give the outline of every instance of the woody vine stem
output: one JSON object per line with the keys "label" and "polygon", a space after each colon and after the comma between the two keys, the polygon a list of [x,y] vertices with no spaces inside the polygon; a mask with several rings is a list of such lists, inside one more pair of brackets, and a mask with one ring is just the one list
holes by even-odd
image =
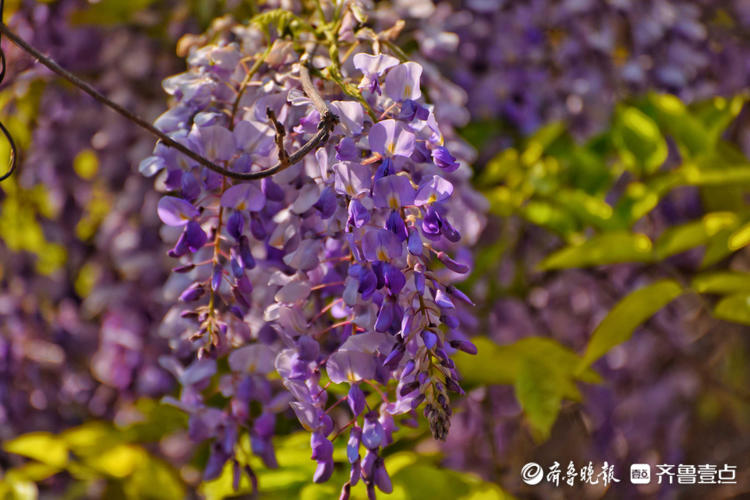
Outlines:
{"label": "woody vine stem", "polygon": [[[279,152],[280,161],[273,166],[259,172],[241,173],[232,171],[220,166],[176,141],[147,121],[108,98],[92,86],[61,66],[52,59],[42,53],[13,32],[1,20],[5,0],[0,0],[0,34],[5,36],[16,45],[31,55],[46,67],[95,99],[155,136],[165,145],[175,149],[207,168],[224,176],[240,180],[253,180],[271,176],[300,161],[310,152],[326,143],[333,128],[338,121],[338,117],[330,111],[310,80],[309,71],[305,64],[300,64],[299,74],[303,89],[319,111],[321,116],[317,133],[297,150],[288,154],[281,148]],[[11,154],[9,170],[0,179],[0,183],[12,175],[17,165],[16,147],[10,133],[1,122],[0,129],[10,143]],[[5,76],[6,64],[4,52],[0,48],[0,84]]]}

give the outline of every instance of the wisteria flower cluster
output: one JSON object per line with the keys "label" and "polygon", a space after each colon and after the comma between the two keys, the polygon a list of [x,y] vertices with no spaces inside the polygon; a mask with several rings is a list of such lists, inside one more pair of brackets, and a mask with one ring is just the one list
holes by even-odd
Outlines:
{"label": "wisteria flower cluster", "polygon": [[[190,413],[190,434],[196,439],[214,438],[204,478],[217,477],[227,460],[233,460],[237,482],[242,466],[234,455],[240,433],[249,432],[253,452],[275,466],[272,440],[277,414],[291,408],[311,437],[312,458],[319,464],[313,480],[324,483],[333,473],[333,439],[348,431],[347,457],[352,471],[341,498],[362,478],[371,496],[393,489],[380,451],[391,442],[398,423],[411,424],[421,410],[436,438],[444,439],[450,427],[450,395],[463,393],[451,355],[457,350],[475,353],[475,348],[462,332],[462,307],[472,302],[455,284],[470,270],[461,248],[475,241],[482,226],[483,200],[468,186],[469,167],[453,153],[435,117],[435,106],[426,103],[421,92],[422,65],[383,52],[376,34],[369,38],[342,21],[337,32],[327,35],[328,52],[317,51],[309,33],[298,33],[294,40],[270,36],[255,25],[235,25],[226,21],[212,44],[190,47],[187,72],[165,79],[164,86],[175,104],[155,122],[159,129],[221,166],[212,170],[161,144],[139,167],[145,175],[160,173],[157,182],[166,191],[158,205],[164,237],[175,242],[169,254],[180,261],[164,291],[179,300],[162,325],[176,349],[194,351],[196,359],[186,367],[174,357],[162,360],[183,385],[179,400],[172,401]],[[342,59],[339,45],[352,47]],[[359,36],[358,46],[346,41]]]}

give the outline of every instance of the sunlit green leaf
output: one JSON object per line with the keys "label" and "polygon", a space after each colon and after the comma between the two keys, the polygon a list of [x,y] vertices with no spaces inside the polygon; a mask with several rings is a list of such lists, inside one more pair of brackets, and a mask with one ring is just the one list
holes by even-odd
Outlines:
{"label": "sunlit green leaf", "polygon": [[5,479],[13,482],[24,481],[38,482],[48,478],[60,472],[60,468],[45,463],[35,462],[29,462],[5,471]]}
{"label": "sunlit green leaf", "polygon": [[656,282],[632,292],[618,303],[608,314],[597,327],[593,333],[587,347],[580,368],[585,368],[605,354],[613,347],[629,339],[635,329],[663,307],[683,293],[682,287],[670,279]]}
{"label": "sunlit green leaf", "polygon": [[750,293],[741,293],[728,296],[722,299],[716,306],[714,310],[714,315],[718,318],[733,322],[750,325]]}
{"label": "sunlit green leaf", "polygon": [[665,162],[668,152],[667,144],[656,123],[648,116],[634,107],[626,107],[618,113],[614,132],[615,136],[615,141],[620,147],[620,153],[626,161],[635,167],[643,169],[647,173],[653,172]]}
{"label": "sunlit green leaf", "polygon": [[541,441],[547,439],[559,412],[562,399],[562,395],[559,389],[559,383],[554,371],[545,365],[534,363],[526,358],[521,364],[520,370],[514,384],[516,397],[524,411],[533,433],[536,438]]}
{"label": "sunlit green leaf", "polygon": [[747,223],[738,229],[729,236],[728,242],[728,246],[731,251],[735,251],[740,249],[750,244],[750,223]]}
{"label": "sunlit green leaf", "polygon": [[580,190],[561,189],[555,196],[556,200],[585,224],[590,224],[596,227],[605,228],[612,227],[612,221],[613,211],[612,207],[601,198],[590,195]]}
{"label": "sunlit green leaf", "polygon": [[725,228],[736,226],[738,219],[736,215],[730,212],[720,212],[705,215],[702,219],[667,229],[657,240],[654,247],[655,258],[660,260],[707,243],[715,235]]}
{"label": "sunlit green leaf", "polygon": [[35,432],[26,434],[20,436],[3,444],[3,449],[8,452],[25,456],[54,467],[64,468],[68,461],[68,449],[65,443],[60,437],[50,433],[44,432]]}
{"label": "sunlit green leaf", "polygon": [[[458,353],[455,359],[462,378],[466,383],[485,385],[490,384],[513,385],[521,370],[522,363],[527,360],[537,363],[548,365],[559,374],[573,374],[582,359],[574,352],[553,339],[542,337],[526,337],[511,344],[499,345],[487,338],[479,337],[472,340],[478,348],[478,355]],[[600,380],[597,374],[590,369],[576,375],[580,380],[588,382],[596,382]]]}
{"label": "sunlit green leaf", "polygon": [[[560,402],[563,398],[576,401],[581,399],[580,393],[576,385],[577,381],[593,383],[601,382],[599,375],[591,369],[578,370],[581,362],[580,356],[551,338],[537,337],[528,337],[506,345],[498,345],[486,338],[473,339],[478,349],[478,355],[471,356],[460,353],[456,355],[455,361],[463,381],[467,384],[487,385],[492,384],[515,386],[519,400],[526,411],[535,437],[540,440],[545,439],[556,417]],[[544,383],[539,379],[552,380],[550,384],[536,385]],[[535,393],[537,389],[542,392]]]}
{"label": "sunlit green leaf", "polygon": [[743,292],[750,292],[750,273],[742,272],[727,271],[721,272],[706,273],[695,277],[691,284],[692,288],[699,293],[728,294]]}
{"label": "sunlit green leaf", "polygon": [[497,155],[487,163],[478,180],[479,186],[490,186],[504,181],[509,172],[519,167],[519,155],[517,150],[513,148],[508,148]]}
{"label": "sunlit green leaf", "polygon": [[73,453],[79,456],[88,455],[97,455],[123,442],[123,434],[109,424],[102,422],[89,422],[65,431],[59,437]]}
{"label": "sunlit green leaf", "polygon": [[153,4],[155,0],[101,0],[97,2],[90,2],[85,9],[74,12],[71,18],[72,22],[78,24],[85,24],[108,25],[121,24],[130,20],[139,12]]}
{"label": "sunlit green leaf", "polygon": [[652,242],[646,235],[621,231],[597,235],[577,245],[572,245],[553,253],[542,262],[539,267],[544,270],[593,266],[626,262],[646,262],[652,257]]}
{"label": "sunlit green leaf", "polygon": [[702,124],[707,134],[707,138],[712,144],[716,144],[729,126],[736,118],[742,109],[747,98],[741,95],[729,98],[718,96],[692,104],[690,108],[692,115],[696,117]]}
{"label": "sunlit green leaf", "polygon": [[577,225],[572,215],[562,210],[556,204],[539,200],[527,202],[522,211],[523,216],[530,222],[534,224],[551,230],[563,235],[568,235],[577,229]]}
{"label": "sunlit green leaf", "polygon": [[711,170],[701,169],[695,164],[687,163],[682,167],[675,171],[675,175],[679,175],[685,184],[697,186],[721,186],[742,184],[746,185],[750,184],[750,165],[722,165],[722,169],[713,169]]}
{"label": "sunlit green leaf", "polygon": [[526,144],[520,156],[521,162],[527,165],[531,165],[539,160],[551,144],[558,139],[561,135],[565,133],[565,128],[563,124],[559,122],[555,122],[546,125],[538,129],[532,136],[527,139]]}
{"label": "sunlit green leaf", "polygon": [[136,468],[145,458],[145,453],[143,449],[135,445],[121,444],[108,449],[97,455],[91,456],[85,458],[85,463],[97,471],[103,474],[121,478],[131,475]]}
{"label": "sunlit green leaf", "polygon": [[264,12],[253,17],[250,22],[265,30],[274,27],[279,34],[283,34],[288,31],[295,33],[302,31],[313,31],[312,26],[289,10],[283,9],[276,9]]}
{"label": "sunlit green leaf", "polygon": [[701,268],[706,268],[715,264],[733,253],[733,251],[730,247],[729,240],[734,231],[733,228],[725,228],[712,237],[707,243],[705,252],[701,264]]}
{"label": "sunlit green leaf", "polygon": [[159,499],[168,500],[185,498],[185,493],[183,485],[174,469],[165,462],[149,455],[145,455],[144,460],[138,464],[132,475],[124,481],[123,487],[128,497],[135,499]]}
{"label": "sunlit green leaf", "polygon": [[143,420],[131,424],[123,430],[131,439],[141,442],[148,442],[157,441],[167,435],[179,430],[186,429],[188,417],[183,411],[173,406],[146,398],[142,398],[136,404],[136,408],[143,416]]}
{"label": "sunlit green leaf", "polygon": [[676,140],[682,151],[686,151],[690,154],[694,155],[705,151],[712,147],[712,142],[703,123],[691,113],[687,106],[676,96],[669,94],[651,94],[648,98],[648,105],[660,127],[666,131]]}

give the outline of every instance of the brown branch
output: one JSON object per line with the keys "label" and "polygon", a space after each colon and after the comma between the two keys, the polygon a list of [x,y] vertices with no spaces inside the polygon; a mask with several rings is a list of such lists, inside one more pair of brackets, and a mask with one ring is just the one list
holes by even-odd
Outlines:
{"label": "brown branch", "polygon": [[[10,151],[9,166],[7,172],[0,177],[0,182],[1,182],[10,177],[16,169],[18,163],[16,146],[11,134],[4,124],[0,122],[0,132],[4,135],[8,142]],[[0,63],[2,67],[0,70],[0,84],[3,81],[6,74],[7,64],[5,53],[0,45]],[[0,25],[2,22],[2,17],[4,10],[4,0],[0,0]]]}
{"label": "brown branch", "polygon": [[[224,176],[240,180],[254,180],[271,176],[300,161],[304,156],[317,147],[326,143],[333,128],[338,121],[338,117],[329,111],[325,103],[311,83],[307,69],[304,65],[301,66],[300,75],[304,90],[315,106],[321,113],[321,119],[318,125],[318,132],[306,143],[297,150],[288,156],[288,162],[281,162],[263,171],[248,173],[240,173],[229,170],[196,153],[159,130],[152,124],[109,99],[89,84],[63,68],[53,60],[36,49],[10,30],[4,23],[0,22],[0,33],[6,36],[15,44],[38,60],[42,64],[52,71],[88,94],[99,102],[109,107],[131,121],[160,139],[166,146],[171,147],[184,154],[201,165]],[[12,174],[12,170],[5,175],[1,180]],[[16,155],[12,155],[13,161]]]}
{"label": "brown branch", "polygon": [[284,146],[284,138],[286,135],[286,131],[283,125],[277,119],[275,113],[270,107],[266,109],[267,116],[271,124],[275,131],[275,140],[278,150],[279,160],[279,164],[284,167],[289,165],[289,158]]}

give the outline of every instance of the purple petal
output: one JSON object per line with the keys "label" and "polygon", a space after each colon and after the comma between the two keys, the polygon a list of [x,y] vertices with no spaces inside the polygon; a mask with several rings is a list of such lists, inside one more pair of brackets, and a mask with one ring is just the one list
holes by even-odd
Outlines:
{"label": "purple petal", "polygon": [[243,183],[232,186],[223,193],[220,202],[222,206],[233,208],[240,210],[259,211],[264,207],[266,199],[262,191],[253,183]]}
{"label": "purple petal", "polygon": [[318,461],[328,461],[332,460],[333,454],[333,444],[323,435],[319,432],[316,432],[311,435],[311,444],[312,454],[311,459]]}
{"label": "purple petal", "polygon": [[362,241],[363,252],[367,261],[390,261],[399,257],[403,254],[403,245],[393,233],[385,229],[370,229],[365,234]]}
{"label": "purple petal", "polygon": [[359,449],[361,437],[361,428],[355,424],[352,428],[350,432],[350,436],[347,445],[347,458],[351,464],[355,463],[360,457],[359,453]]}
{"label": "purple petal", "polygon": [[313,481],[316,483],[321,483],[325,482],[330,478],[333,473],[333,463],[332,459],[328,461],[319,462],[313,477]]}
{"label": "purple petal", "polygon": [[415,62],[407,62],[398,65],[390,70],[386,76],[385,85],[386,95],[395,101],[400,101],[408,99],[416,100],[421,97],[420,82],[422,71],[422,66]]}
{"label": "purple petal", "polygon": [[216,125],[202,127],[194,125],[190,133],[197,142],[201,145],[203,153],[211,160],[219,162],[228,161],[234,155],[236,148],[234,137],[231,131],[222,126]]}
{"label": "purple petal", "polygon": [[436,166],[447,172],[452,172],[459,168],[460,164],[456,160],[450,153],[447,148],[440,146],[432,150],[432,157],[434,162]]}
{"label": "purple petal", "polygon": [[387,219],[386,224],[386,228],[393,233],[398,237],[400,241],[404,241],[408,238],[408,233],[406,225],[399,212],[395,210],[392,210]]}
{"label": "purple petal", "polygon": [[340,121],[339,126],[344,129],[347,133],[346,135],[357,135],[362,134],[364,118],[364,110],[361,104],[355,101],[332,101],[330,104],[331,110],[338,116]]}
{"label": "purple petal", "polygon": [[453,192],[453,184],[440,176],[434,175],[432,178],[423,183],[418,190],[414,200],[414,204],[419,206],[436,202],[442,201],[450,197]]}
{"label": "purple petal", "polygon": [[394,57],[383,54],[373,55],[362,53],[354,55],[353,59],[354,67],[366,75],[382,75],[387,70],[397,65],[399,60]]}
{"label": "purple petal", "polygon": [[408,157],[412,154],[415,144],[415,135],[407,131],[393,119],[388,119],[376,123],[370,130],[368,138],[369,144],[371,150],[384,156],[403,156]]}
{"label": "purple petal", "polygon": [[367,448],[371,450],[375,450],[383,443],[384,437],[384,431],[382,426],[378,420],[374,418],[366,418],[362,431],[362,444]]}
{"label": "purple petal", "polygon": [[374,482],[377,487],[386,494],[390,494],[393,490],[391,479],[386,470],[383,462],[381,458],[377,463],[374,474]]}
{"label": "purple petal", "polygon": [[320,213],[322,218],[325,219],[330,218],[335,212],[338,204],[335,191],[329,187],[326,187],[321,194],[320,197],[314,206]]}
{"label": "purple petal", "polygon": [[334,185],[337,192],[343,194],[353,197],[369,192],[372,184],[370,169],[357,163],[349,162],[342,162],[333,165],[334,177]]}
{"label": "purple petal", "polygon": [[199,211],[189,202],[177,197],[169,196],[163,196],[158,203],[157,211],[158,215],[162,222],[170,226],[181,226],[185,225],[191,220],[199,215]]}
{"label": "purple petal", "polygon": [[207,240],[207,235],[196,221],[192,220],[187,223],[184,233],[188,247],[192,252],[196,252],[204,246]]}
{"label": "purple petal", "polygon": [[216,360],[206,358],[194,361],[182,374],[180,378],[180,383],[185,386],[194,385],[212,377],[217,371]]}
{"label": "purple petal", "polygon": [[413,255],[419,256],[422,255],[423,246],[418,230],[412,229],[409,234],[407,244],[408,251]]}
{"label": "purple petal", "polygon": [[361,227],[365,224],[370,221],[370,213],[358,199],[352,199],[349,205],[348,210],[349,215],[348,222],[350,224],[357,228]]}
{"label": "purple petal", "polygon": [[244,225],[244,216],[238,211],[234,211],[230,216],[227,221],[227,231],[231,236],[237,240],[241,237],[243,231]]}
{"label": "purple petal", "polygon": [[352,385],[347,396],[347,402],[355,417],[361,414],[365,407],[365,396],[362,390],[358,384],[352,384]]}
{"label": "purple petal", "polygon": [[397,211],[401,207],[414,204],[415,196],[415,191],[408,177],[401,175],[390,175],[377,180],[373,188],[373,200],[377,208],[390,208]]}
{"label": "purple petal", "polygon": [[367,353],[355,351],[338,351],[331,355],[326,363],[326,370],[330,379],[333,383],[354,382],[364,379],[370,379],[374,378],[376,365],[374,357]]}

